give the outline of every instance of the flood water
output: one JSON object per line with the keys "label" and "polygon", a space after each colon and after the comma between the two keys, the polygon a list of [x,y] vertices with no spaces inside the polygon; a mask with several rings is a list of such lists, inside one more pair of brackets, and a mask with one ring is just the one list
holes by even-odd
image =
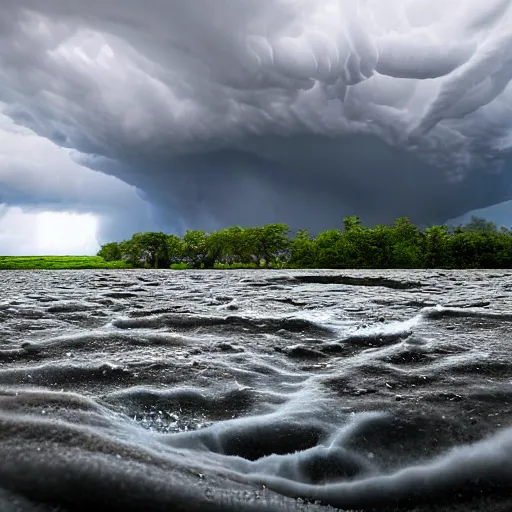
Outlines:
{"label": "flood water", "polygon": [[379,510],[465,510],[508,511],[512,509],[512,272],[502,271],[71,271],[5,271],[0,274],[0,510],[57,512],[91,510],[103,504],[109,511],[202,511]]}

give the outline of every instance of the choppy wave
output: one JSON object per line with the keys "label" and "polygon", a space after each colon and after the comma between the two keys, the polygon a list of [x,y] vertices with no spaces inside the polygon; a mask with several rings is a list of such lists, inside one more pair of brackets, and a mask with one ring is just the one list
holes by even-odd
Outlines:
{"label": "choppy wave", "polygon": [[[302,280],[300,272],[224,272],[89,272],[3,273],[7,286],[0,313],[0,506],[2,510],[58,512],[105,506],[114,511],[163,510],[267,511],[348,509],[361,510],[510,510],[512,481],[512,364],[509,359],[511,277],[504,273],[488,287],[485,272],[354,273],[354,278],[422,283],[420,287],[355,286],[328,277]],[[109,301],[97,288],[109,285]],[[279,287],[247,285],[272,281]]]}

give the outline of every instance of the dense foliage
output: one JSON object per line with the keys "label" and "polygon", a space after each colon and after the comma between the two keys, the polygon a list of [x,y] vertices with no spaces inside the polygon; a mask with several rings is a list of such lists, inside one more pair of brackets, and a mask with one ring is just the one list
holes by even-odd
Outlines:
{"label": "dense foliage", "polygon": [[358,217],[346,217],[343,223],[343,229],[330,229],[313,237],[308,230],[300,230],[292,236],[286,224],[271,224],[260,227],[231,227],[209,233],[197,230],[188,230],[183,237],[161,233],[136,233],[131,239],[118,243],[113,242],[103,245],[98,255],[108,261],[122,260],[136,267],[159,268],[397,268],[512,268],[512,232],[504,228],[498,230],[496,225],[481,218],[473,217],[471,223],[450,230],[447,226],[433,226],[422,231],[407,218],[397,219],[393,225],[378,225],[372,228],[364,227]]}

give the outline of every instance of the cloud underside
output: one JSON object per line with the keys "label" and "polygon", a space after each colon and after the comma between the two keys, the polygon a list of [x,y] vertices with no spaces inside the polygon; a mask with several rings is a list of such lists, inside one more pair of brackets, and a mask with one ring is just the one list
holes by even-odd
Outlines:
{"label": "cloud underside", "polygon": [[294,226],[318,229],[341,222],[342,215],[359,214],[369,223],[384,222],[405,214],[421,224],[440,221],[510,198],[512,130],[512,1],[438,0],[317,0],[154,0],[143,3],[133,0],[36,0],[4,0],[0,32],[0,99],[5,105],[4,112],[18,123],[81,155],[79,162],[138,187],[157,208],[159,219],[170,229],[284,221]]}

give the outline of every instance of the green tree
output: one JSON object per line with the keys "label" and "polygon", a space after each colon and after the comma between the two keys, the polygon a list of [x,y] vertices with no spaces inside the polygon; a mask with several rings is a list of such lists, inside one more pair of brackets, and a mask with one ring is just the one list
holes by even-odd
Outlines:
{"label": "green tree", "polygon": [[456,268],[480,268],[478,253],[479,248],[478,246],[477,233],[463,231],[463,232],[452,235],[449,240],[449,248],[451,257]]}
{"label": "green tree", "polygon": [[268,224],[262,227],[247,228],[247,241],[254,258],[258,267],[263,261],[266,267],[270,267],[277,259],[288,261],[289,253],[290,241],[288,236],[289,232],[289,227],[285,224]]}
{"label": "green tree", "polygon": [[404,217],[396,220],[392,228],[392,235],[393,245],[391,266],[394,268],[421,268],[423,255],[422,256],[421,245],[423,237],[417,227],[411,222],[409,218]]}
{"label": "green tree", "polygon": [[231,263],[233,256],[232,257],[233,252],[232,241],[228,230],[224,229],[209,234],[206,239],[206,244],[207,260],[213,264],[216,263],[227,264]]}
{"label": "green tree", "polygon": [[119,245],[120,250],[122,259],[126,261],[135,267],[139,267],[143,265],[142,260],[142,255],[140,247],[131,240],[123,240]]}
{"label": "green tree", "polygon": [[317,264],[317,249],[316,242],[310,235],[310,230],[307,229],[297,231],[293,239],[290,243],[290,254],[289,265],[293,268],[314,268]]}
{"label": "green tree", "polygon": [[116,242],[111,242],[102,245],[96,256],[102,257],[105,261],[117,261],[121,260],[123,256],[121,251],[120,244]]}
{"label": "green tree", "polygon": [[367,250],[368,250],[368,258],[371,262],[370,268],[387,268],[393,260],[393,241],[394,233],[392,227],[385,225],[378,225],[368,231],[368,236],[370,240]]}
{"label": "green tree", "polygon": [[184,253],[184,244],[180,237],[172,234],[167,236],[167,251],[169,262],[169,264],[181,263]]}
{"label": "green tree", "polygon": [[472,233],[479,232],[494,233],[498,231],[495,222],[489,221],[484,218],[472,215],[471,222],[461,228],[463,231]]}
{"label": "green tree", "polygon": [[359,217],[355,216],[348,216],[343,219],[344,229],[345,232],[349,232],[355,228],[356,228],[361,225],[361,220]]}
{"label": "green tree", "polygon": [[440,226],[433,226],[425,230],[424,237],[424,248],[423,265],[429,268],[443,268],[451,266],[450,239],[450,234],[446,225]]}
{"label": "green tree", "polygon": [[208,237],[205,231],[199,230],[187,230],[183,238],[183,258],[192,268],[203,268],[209,265],[208,257],[209,253],[209,249],[207,241]]}
{"label": "green tree", "polygon": [[168,235],[161,232],[146,232],[142,233],[137,233],[133,235],[130,241],[130,249],[132,257],[139,266],[146,266],[152,268],[168,268],[170,264],[168,252]]}
{"label": "green tree", "polygon": [[229,254],[227,256],[226,263],[230,264],[234,263],[243,264],[249,264],[253,262],[252,253],[252,247],[251,234],[249,230],[238,226],[234,226],[224,230]]}
{"label": "green tree", "polygon": [[320,233],[316,238],[316,242],[317,256],[316,260],[318,268],[343,268],[345,264],[348,252],[347,248],[343,242],[343,232],[337,229],[332,229]]}

